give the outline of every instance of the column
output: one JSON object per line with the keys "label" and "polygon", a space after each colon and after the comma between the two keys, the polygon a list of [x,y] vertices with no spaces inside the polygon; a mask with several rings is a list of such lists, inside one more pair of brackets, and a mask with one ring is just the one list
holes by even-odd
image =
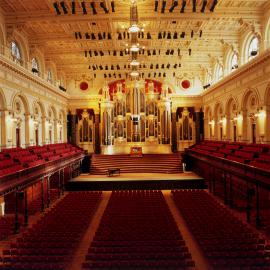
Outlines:
{"label": "column", "polygon": [[171,123],[171,101],[169,97],[168,96],[168,88],[165,84],[162,89],[161,95],[161,99],[159,103],[160,112],[161,120],[161,138],[162,144],[169,144],[171,135],[170,133],[171,129],[170,127]]}
{"label": "column", "polygon": [[196,143],[200,142],[202,140],[203,134],[202,135],[203,131],[203,114],[201,110],[199,109],[201,108],[195,107],[195,129]]}
{"label": "column", "polygon": [[232,130],[231,129],[232,126],[231,121],[231,117],[230,115],[226,115],[226,140],[229,141],[233,141],[233,139],[231,137]]}
{"label": "column", "polygon": [[62,129],[62,139],[63,143],[66,143],[67,141],[67,122],[65,119],[62,124],[63,124]]}
{"label": "column", "polygon": [[46,131],[47,133],[46,128],[46,117],[44,116],[41,117],[42,121],[42,143],[41,141],[42,145],[45,145],[46,143]]}
{"label": "column", "polygon": [[242,141],[247,142],[248,140],[248,122],[249,120],[247,114],[247,110],[243,110],[242,113],[243,114],[238,117],[237,125],[238,123],[238,135],[239,141]]}
{"label": "column", "polygon": [[209,136],[210,138],[209,131],[209,119],[208,118],[204,118],[203,120],[204,130],[204,135],[205,139],[210,139]]}
{"label": "column", "polygon": [[172,148],[171,146],[172,152],[177,152],[177,124],[176,126],[177,119],[176,112],[176,108],[173,108],[172,111],[172,115],[171,132],[171,136]]}
{"label": "column", "polygon": [[1,147],[2,149],[7,147],[7,126],[6,122],[9,114],[9,111],[5,110],[7,111],[2,111],[1,114],[1,135],[0,133],[1,139]]}
{"label": "column", "polygon": [[95,111],[94,130],[94,150],[95,154],[100,154],[101,150],[100,149],[100,116],[99,111]]}
{"label": "column", "polygon": [[110,100],[109,89],[106,85],[103,89],[102,99],[100,104],[100,108],[101,114],[100,112],[101,120],[101,129],[102,141],[102,145],[111,145],[112,143],[112,133],[111,128],[112,130],[111,121],[111,117],[113,105],[113,102]]}
{"label": "column", "polygon": [[31,146],[30,145],[30,116],[31,118],[30,114],[26,114],[25,117],[25,147]]}
{"label": "column", "polygon": [[266,119],[265,137],[265,139],[264,143],[268,143],[269,145],[270,141],[270,105],[269,105],[265,107]]}

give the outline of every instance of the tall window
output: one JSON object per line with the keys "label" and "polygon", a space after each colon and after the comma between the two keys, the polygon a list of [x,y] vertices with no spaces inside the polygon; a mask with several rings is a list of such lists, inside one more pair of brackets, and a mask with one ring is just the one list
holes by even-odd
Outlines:
{"label": "tall window", "polygon": [[256,37],[254,37],[251,41],[248,48],[248,60],[250,60],[256,56],[258,54],[259,50],[259,39]]}
{"label": "tall window", "polygon": [[32,61],[32,72],[36,74],[39,74],[39,66],[38,62],[36,58],[33,58]]}
{"label": "tall window", "polygon": [[216,75],[216,81],[220,81],[218,80],[222,79],[223,75],[223,69],[221,65],[219,63],[216,71],[217,72]]}
{"label": "tall window", "polygon": [[22,63],[21,53],[19,48],[16,42],[14,41],[12,41],[11,44],[11,53],[13,60],[17,63],[23,64]]}
{"label": "tall window", "polygon": [[238,57],[236,53],[234,53],[231,60],[231,71],[236,70],[238,67]]}
{"label": "tall window", "polygon": [[49,69],[47,73],[47,81],[51,83],[52,83],[52,73],[50,69]]}

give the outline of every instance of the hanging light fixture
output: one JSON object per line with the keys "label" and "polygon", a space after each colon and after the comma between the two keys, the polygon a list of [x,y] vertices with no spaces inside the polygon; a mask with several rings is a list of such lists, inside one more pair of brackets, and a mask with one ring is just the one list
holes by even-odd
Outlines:
{"label": "hanging light fixture", "polygon": [[138,60],[134,59],[130,62],[131,67],[132,66],[139,66],[140,64],[140,62]]}

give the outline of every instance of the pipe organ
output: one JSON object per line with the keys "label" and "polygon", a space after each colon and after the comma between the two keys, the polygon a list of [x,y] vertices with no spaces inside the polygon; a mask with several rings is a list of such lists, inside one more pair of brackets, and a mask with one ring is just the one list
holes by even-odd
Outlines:
{"label": "pipe organ", "polygon": [[113,145],[133,143],[133,142],[145,144],[149,143],[164,144],[170,144],[171,114],[171,103],[166,86],[159,92],[155,91],[153,83],[149,83],[147,91],[146,89],[144,81],[132,81],[127,83],[125,89],[121,83],[117,84],[116,90],[110,95],[108,87],[104,87],[101,102],[101,123],[102,145]]}

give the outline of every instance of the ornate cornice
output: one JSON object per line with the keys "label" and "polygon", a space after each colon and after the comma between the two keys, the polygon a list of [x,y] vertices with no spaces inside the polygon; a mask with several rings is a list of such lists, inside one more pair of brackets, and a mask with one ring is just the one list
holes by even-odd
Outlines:
{"label": "ornate cornice", "polygon": [[0,56],[0,67],[2,67],[7,69],[10,71],[19,75],[28,81],[30,81],[40,86],[46,90],[48,90],[53,94],[60,96],[61,98],[68,99],[69,97],[69,95],[67,93],[61,92],[60,91],[58,88],[51,86],[45,81],[43,79],[31,74],[32,73],[25,68],[18,65],[11,61],[12,60],[7,59],[1,55]]}

